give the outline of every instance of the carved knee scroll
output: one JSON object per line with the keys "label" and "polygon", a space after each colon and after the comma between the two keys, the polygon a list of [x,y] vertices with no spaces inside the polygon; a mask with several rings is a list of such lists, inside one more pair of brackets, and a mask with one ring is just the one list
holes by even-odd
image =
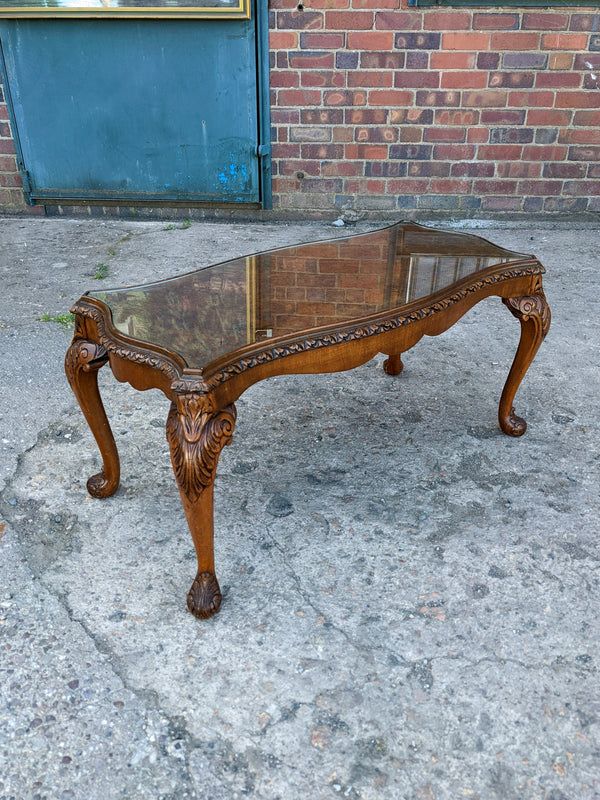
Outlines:
{"label": "carved knee scroll", "polygon": [[231,405],[215,413],[212,399],[207,395],[181,394],[172,405],[167,422],[167,437],[170,447],[172,462],[184,509],[196,551],[198,562],[197,576],[188,594],[187,603],[189,610],[198,618],[207,618],[218,612],[221,602],[221,594],[214,567],[213,522],[213,489],[218,460],[223,447],[231,444],[236,416],[235,406]]}
{"label": "carved knee scroll", "polygon": [[512,404],[517,390],[539,347],[550,329],[551,317],[550,310],[540,284],[534,294],[516,298],[503,298],[503,302],[511,312],[521,322],[521,336],[518,348],[501,397],[499,409],[499,423],[504,433],[513,436],[521,436],[525,431],[527,426],[525,420],[517,416]]}
{"label": "carved knee scroll", "polygon": [[108,356],[101,344],[90,342],[82,338],[75,338],[66,354],[65,367],[67,378],[99,447],[103,461],[103,468],[101,472],[89,478],[87,488],[90,494],[97,498],[104,498],[113,494],[119,486],[120,472],[119,457],[114,439],[98,389],[97,372],[108,360]]}

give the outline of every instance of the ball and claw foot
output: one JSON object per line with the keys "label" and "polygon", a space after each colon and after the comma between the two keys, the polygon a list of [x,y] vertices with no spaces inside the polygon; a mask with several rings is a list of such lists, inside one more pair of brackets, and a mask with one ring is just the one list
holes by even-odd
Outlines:
{"label": "ball and claw foot", "polygon": [[509,436],[518,437],[522,436],[525,432],[527,428],[527,424],[525,420],[515,414],[514,408],[511,408],[510,413],[504,418],[501,417],[499,420],[502,431]]}
{"label": "ball and claw foot", "polygon": [[219,585],[216,577],[213,573],[207,572],[199,572],[196,577],[188,594],[187,599],[187,605],[190,612],[199,619],[207,619],[218,612],[221,604],[222,597]]}

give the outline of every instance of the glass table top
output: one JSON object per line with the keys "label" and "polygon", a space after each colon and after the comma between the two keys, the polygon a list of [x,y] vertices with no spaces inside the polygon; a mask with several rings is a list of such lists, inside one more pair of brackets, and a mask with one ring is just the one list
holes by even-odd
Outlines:
{"label": "glass table top", "polygon": [[100,300],[110,309],[113,325],[119,332],[139,341],[160,346],[181,355],[189,368],[198,369],[219,358],[250,344],[315,329],[345,325],[362,318],[394,310],[432,295],[491,267],[531,257],[501,248],[477,236],[431,229],[412,223],[399,223],[371,232],[273,250],[212,265],[184,275],[155,283],[121,289],[88,292],[88,296]]}

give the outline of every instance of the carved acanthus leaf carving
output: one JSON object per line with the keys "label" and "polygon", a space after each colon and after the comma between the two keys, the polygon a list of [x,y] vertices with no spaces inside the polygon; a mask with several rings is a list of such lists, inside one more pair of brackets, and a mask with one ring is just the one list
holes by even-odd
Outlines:
{"label": "carved acanthus leaf carving", "polygon": [[551,321],[551,313],[543,291],[539,290],[537,294],[515,298],[506,298],[502,300],[515,317],[521,321],[527,322],[531,320],[540,326],[542,338],[546,336],[550,327]]}
{"label": "carved acanthus leaf carving", "polygon": [[176,402],[172,403],[167,422],[167,438],[169,442],[174,469],[178,483],[191,502],[195,502],[206,488],[213,483],[219,456],[223,447],[231,444],[236,417],[236,410],[233,404],[214,414],[212,401],[208,396],[190,394],[178,395]]}

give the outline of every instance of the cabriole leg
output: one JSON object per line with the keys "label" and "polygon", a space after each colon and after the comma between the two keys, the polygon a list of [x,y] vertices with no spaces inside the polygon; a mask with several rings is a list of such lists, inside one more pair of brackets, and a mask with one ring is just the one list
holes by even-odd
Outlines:
{"label": "cabriole leg", "polygon": [[517,351],[501,396],[498,413],[500,426],[504,433],[513,436],[521,436],[525,431],[527,426],[526,422],[515,414],[513,403],[516,392],[534,357],[549,329],[551,319],[550,310],[541,287],[539,292],[530,296],[503,299],[504,303],[521,324],[521,337]]}
{"label": "cabriole leg", "polygon": [[187,597],[187,605],[192,614],[203,619],[212,616],[219,610],[222,598],[215,572],[213,533],[213,491],[218,459],[222,448],[231,443],[236,417],[236,410],[233,404],[215,413],[211,398],[205,395],[181,394],[171,406],[166,428],[173,466],[183,506],[196,551],[198,563],[197,575]]}
{"label": "cabriole leg", "polygon": [[68,380],[97,443],[103,460],[103,467],[101,472],[89,478],[87,488],[90,494],[97,498],[105,498],[113,494],[118,487],[120,476],[119,458],[115,442],[98,389],[98,371],[108,360],[107,353],[101,345],[81,339],[75,339],[67,352],[65,363],[65,370]]}

